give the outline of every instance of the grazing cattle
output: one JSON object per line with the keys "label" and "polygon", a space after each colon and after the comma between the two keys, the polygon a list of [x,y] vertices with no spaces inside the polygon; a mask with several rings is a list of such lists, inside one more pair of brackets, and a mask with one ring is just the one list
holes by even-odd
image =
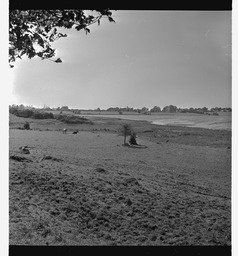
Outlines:
{"label": "grazing cattle", "polygon": [[67,133],[67,129],[65,127],[63,130],[63,134],[66,134]]}
{"label": "grazing cattle", "polygon": [[77,134],[78,132],[79,131],[75,131],[71,134]]}

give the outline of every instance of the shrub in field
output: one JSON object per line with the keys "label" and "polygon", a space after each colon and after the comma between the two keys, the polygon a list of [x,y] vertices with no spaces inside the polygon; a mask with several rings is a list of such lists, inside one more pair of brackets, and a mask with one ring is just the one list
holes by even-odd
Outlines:
{"label": "shrub in field", "polygon": [[18,114],[18,109],[16,108],[11,107],[9,110],[9,114],[10,113],[17,116]]}
{"label": "shrub in field", "polygon": [[124,136],[124,146],[126,143],[126,137],[132,135],[133,131],[132,128],[130,124],[123,124],[119,131],[120,134]]}
{"label": "shrub in field", "polygon": [[42,111],[38,111],[30,109],[22,109],[15,107],[13,107],[9,109],[9,111],[10,113],[15,115],[19,117],[29,118],[40,119],[53,119],[54,117],[53,113],[44,112]]}
{"label": "shrub in field", "polygon": [[20,117],[28,118],[32,116],[33,112],[32,110],[28,109],[23,109],[11,108],[9,111],[10,113]]}
{"label": "shrub in field", "polygon": [[76,114],[81,114],[81,110],[74,110],[73,113]]}
{"label": "shrub in field", "polygon": [[132,145],[138,145],[137,141],[136,140],[137,135],[136,134],[134,131],[132,134],[131,132],[131,135],[129,136],[131,136],[129,140],[129,143]]}
{"label": "shrub in field", "polygon": [[33,111],[29,109],[24,109],[26,110],[19,110],[21,111],[17,113],[19,113],[19,116],[28,118],[32,116],[33,115]]}
{"label": "shrub in field", "polygon": [[32,116],[32,118],[37,119],[43,119],[43,114],[40,112],[34,112]]}
{"label": "shrub in field", "polygon": [[25,122],[24,127],[25,130],[29,130],[30,129],[30,125],[29,122]]}

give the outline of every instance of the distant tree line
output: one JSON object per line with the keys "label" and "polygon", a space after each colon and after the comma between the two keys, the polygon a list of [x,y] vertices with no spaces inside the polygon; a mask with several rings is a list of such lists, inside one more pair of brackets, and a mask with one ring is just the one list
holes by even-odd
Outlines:
{"label": "distant tree line", "polygon": [[27,118],[40,119],[55,119],[63,122],[69,124],[82,124],[86,123],[89,124],[93,124],[93,122],[83,117],[81,117],[73,115],[55,114],[55,115],[51,112],[47,112],[30,108],[23,107],[21,104],[19,107],[16,105],[9,107],[9,113],[10,113],[19,117]]}
{"label": "distant tree line", "polygon": [[194,108],[190,107],[192,108],[179,108],[177,112],[186,113],[194,113],[203,114],[209,112],[230,112],[233,110],[230,108],[223,108],[219,107],[219,108],[217,107],[208,109],[207,107],[199,108]]}
{"label": "distant tree line", "polygon": [[121,108],[117,107],[111,107],[107,109],[106,110],[106,111],[113,112],[120,112],[118,111],[125,112],[138,112],[142,110],[144,108],[140,109],[139,108],[135,109],[132,107],[130,107],[126,106],[128,107],[119,107]]}
{"label": "distant tree line", "polygon": [[180,108],[176,106],[172,105],[169,105],[162,108],[162,109],[158,106],[154,106],[154,107],[150,109],[146,107],[144,107],[140,109],[136,109],[128,107],[124,108],[112,107],[109,108],[105,111],[122,112],[137,112],[143,114],[156,113],[160,112],[175,113],[177,112],[182,113],[194,113],[203,114],[207,112],[222,112],[220,111],[226,112],[230,112],[233,110],[230,108],[223,108],[219,107],[211,108],[210,111],[207,107],[197,108],[192,108],[194,107],[188,108]]}
{"label": "distant tree line", "polygon": [[[105,111],[110,112],[117,112],[121,114],[129,112],[133,112],[143,114],[147,114],[163,112],[168,113],[190,113],[205,114],[210,112],[214,113],[215,112],[230,112],[233,110],[230,108],[215,107],[208,109],[207,107],[197,108],[189,107],[191,108],[181,108],[173,105],[169,105],[162,108],[158,106],[154,106],[154,107],[150,109],[146,107],[139,108],[127,107],[111,107],[107,109],[100,109],[99,107],[95,109],[91,109],[90,111],[101,112]],[[25,106],[22,104],[20,105],[13,105],[8,107],[12,109],[11,111],[19,112],[20,114],[24,115],[28,115],[33,112],[35,111],[32,111],[37,109],[32,106]],[[84,109],[71,109],[67,106],[64,106],[55,108],[51,108],[47,106],[48,107],[40,108],[37,110],[46,111],[70,111],[74,113],[75,114],[81,114],[82,110]],[[20,110],[26,110],[24,113]],[[39,115],[40,114],[36,114],[36,116]],[[31,110],[32,112],[28,112]]]}

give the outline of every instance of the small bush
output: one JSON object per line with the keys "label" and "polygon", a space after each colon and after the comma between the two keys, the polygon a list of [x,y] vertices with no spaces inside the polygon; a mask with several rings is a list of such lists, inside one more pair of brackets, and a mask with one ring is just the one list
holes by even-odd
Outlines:
{"label": "small bush", "polygon": [[127,124],[123,124],[120,129],[119,131],[120,135],[123,135],[124,137],[124,146],[126,143],[126,137],[131,135],[133,133],[133,129],[132,129],[131,125],[126,123]]}
{"label": "small bush", "polygon": [[10,108],[9,111],[9,113],[13,114],[17,116],[18,116],[18,112],[17,108]]}
{"label": "small bush", "polygon": [[27,122],[25,122],[24,127],[25,130],[29,130],[30,128],[30,124]]}
{"label": "small bush", "polygon": [[33,115],[33,111],[28,109],[20,109],[16,110],[16,111],[15,115],[21,117],[28,118],[32,116]]}
{"label": "small bush", "polygon": [[81,111],[79,110],[74,110],[73,113],[76,114],[81,114]]}
{"label": "small bush", "polygon": [[32,116],[32,118],[37,119],[43,119],[43,117],[42,113],[38,112],[34,112]]}
{"label": "small bush", "polygon": [[54,117],[53,113],[43,112],[44,111],[39,111],[28,109],[12,108],[10,108],[9,111],[10,113],[15,115],[19,117],[29,118],[40,119],[54,119]]}

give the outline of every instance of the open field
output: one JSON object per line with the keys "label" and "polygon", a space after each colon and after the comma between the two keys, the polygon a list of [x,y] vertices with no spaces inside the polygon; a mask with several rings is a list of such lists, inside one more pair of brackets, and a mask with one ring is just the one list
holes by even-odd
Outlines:
{"label": "open field", "polygon": [[[9,148],[9,189],[9,233],[10,244],[33,245],[188,245],[231,245],[231,131],[173,126],[154,125],[147,122],[95,117],[89,117],[95,124],[66,125],[57,120],[40,120],[20,118],[10,115]],[[126,122],[131,124],[138,134],[138,143],[148,147],[141,149],[122,146],[123,137],[118,135],[121,124]],[[18,127],[22,127],[25,121],[29,122],[32,130],[19,130]],[[24,154],[21,146],[27,146],[30,154]],[[63,128],[69,129],[67,134],[62,133]],[[71,134],[75,130],[79,130],[79,134]]]}
{"label": "open field", "polygon": [[[210,114],[208,115],[204,114],[188,113],[162,113],[164,112],[157,113],[153,113],[150,115],[137,114],[129,113],[124,113],[123,115],[119,115],[114,113],[105,113],[100,113],[95,116],[102,117],[107,117],[118,118],[128,120],[142,120],[150,122],[154,124],[163,125],[172,125],[192,127],[200,128],[217,129],[222,129],[231,130],[231,112],[220,112],[218,116]],[[83,114],[87,116],[87,113]]]}
{"label": "open field", "polygon": [[[232,116],[231,112],[219,112],[218,116],[214,115],[211,113],[204,114],[188,113],[168,113],[164,112],[152,113],[149,115],[144,114],[140,114],[136,112],[123,112],[123,114],[118,114],[118,112],[108,111],[96,111],[82,110],[80,116],[83,116],[91,118],[108,118],[128,120],[147,121],[154,124],[163,125],[172,125],[192,127],[199,128],[218,129],[218,130],[222,129],[231,130],[231,116]],[[75,114],[71,111],[63,111],[64,114],[73,115],[79,116],[77,115],[79,114]],[[60,113],[60,111],[45,111],[56,115]]]}

